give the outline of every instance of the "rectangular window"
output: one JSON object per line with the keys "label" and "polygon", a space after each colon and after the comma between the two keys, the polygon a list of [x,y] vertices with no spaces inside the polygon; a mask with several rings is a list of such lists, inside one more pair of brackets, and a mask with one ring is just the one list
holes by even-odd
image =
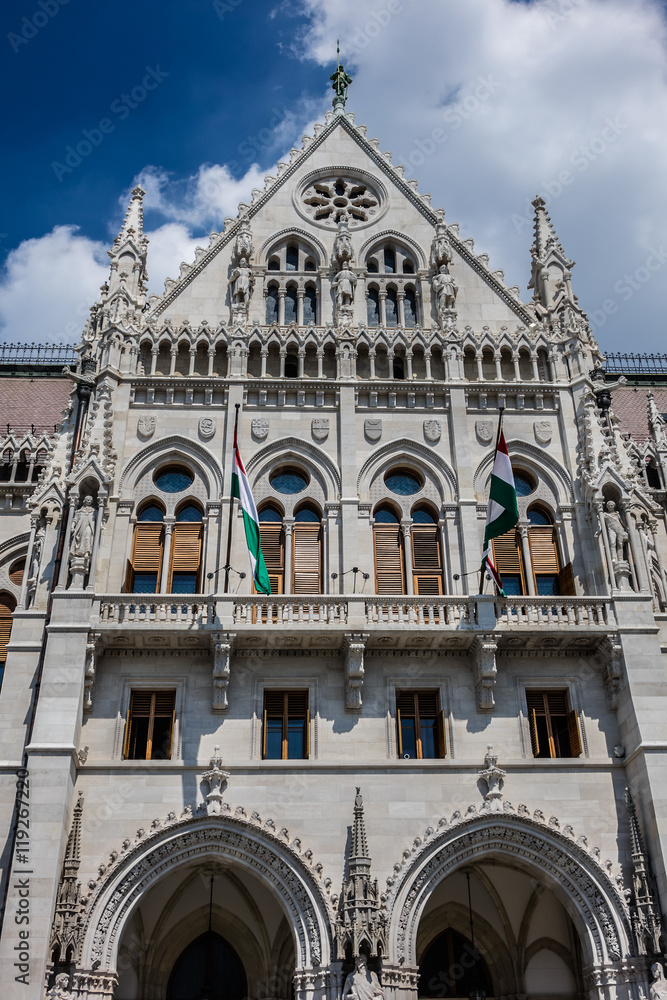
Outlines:
{"label": "rectangular window", "polygon": [[263,744],[263,759],[306,759],[309,755],[309,722],[308,691],[265,691],[264,697]]}
{"label": "rectangular window", "polygon": [[445,713],[439,709],[438,691],[400,691],[396,693],[397,711],[398,749],[400,758],[423,759],[445,758],[446,754]]}
{"label": "rectangular window", "polygon": [[163,524],[158,522],[140,522],[135,527],[131,559],[128,566],[127,583],[127,590],[132,593],[156,593],[159,588],[159,578],[162,560],[163,532]]}
{"label": "rectangular window", "polygon": [[136,690],[132,692],[127,718],[123,755],[124,759],[139,760],[171,759],[175,716],[175,691],[158,691]]}
{"label": "rectangular window", "polygon": [[582,755],[582,747],[576,711],[570,708],[567,690],[526,690],[526,699],[530,728],[532,751],[535,758],[574,758]]}

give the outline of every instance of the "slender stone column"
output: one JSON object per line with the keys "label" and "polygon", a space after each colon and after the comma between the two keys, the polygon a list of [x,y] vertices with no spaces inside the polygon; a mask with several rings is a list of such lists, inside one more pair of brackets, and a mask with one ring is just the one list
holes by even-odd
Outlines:
{"label": "slender stone column", "polygon": [[286,594],[291,594],[293,589],[292,585],[293,553],[293,536],[294,518],[283,518],[284,538],[284,581],[283,592]]}
{"label": "slender stone column", "polygon": [[172,536],[173,529],[175,521],[174,517],[166,517],[164,520],[164,536],[163,553],[160,577],[159,593],[163,594],[167,592],[167,586],[168,582]]}
{"label": "slender stone column", "polygon": [[518,528],[520,535],[524,567],[524,572],[529,596],[536,596],[536,591],[532,563],[529,538],[529,524],[520,522]]}
{"label": "slender stone column", "polygon": [[411,533],[412,519],[403,519],[401,522],[401,528],[403,537],[404,560],[406,579],[406,593],[410,596],[414,596],[413,562],[412,564]]}

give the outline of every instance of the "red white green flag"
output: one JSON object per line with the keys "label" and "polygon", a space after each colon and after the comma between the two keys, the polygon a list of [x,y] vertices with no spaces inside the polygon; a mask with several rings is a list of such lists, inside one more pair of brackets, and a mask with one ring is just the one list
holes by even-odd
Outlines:
{"label": "red white green flag", "polygon": [[492,470],[482,558],[482,575],[487,569],[500,591],[504,595],[501,578],[494,562],[491,540],[504,534],[517,524],[518,518],[517,498],[512,469],[504,434],[501,429],[499,436]]}
{"label": "red white green flag", "polygon": [[243,463],[238,448],[237,431],[235,426],[234,435],[231,497],[238,499],[241,505],[246,539],[253,579],[256,591],[263,594],[271,594],[271,587],[269,577],[264,558],[261,549],[261,539],[258,515]]}

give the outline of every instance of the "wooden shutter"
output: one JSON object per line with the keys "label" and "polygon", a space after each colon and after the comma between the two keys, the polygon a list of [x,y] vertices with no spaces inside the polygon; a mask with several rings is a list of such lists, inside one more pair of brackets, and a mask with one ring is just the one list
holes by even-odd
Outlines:
{"label": "wooden shutter", "polygon": [[6,648],[9,643],[12,625],[12,614],[15,606],[13,600],[7,596],[0,596],[0,664],[4,664],[6,660],[7,654]]}
{"label": "wooden shutter", "polygon": [[292,592],[297,595],[321,594],[321,527],[320,523],[298,522],[294,525],[293,534],[293,585]]}
{"label": "wooden shutter", "polygon": [[168,717],[173,715],[175,703],[175,691],[159,691],[155,693],[155,716]]}
{"label": "wooden shutter", "polygon": [[439,529],[437,525],[413,525],[411,533],[414,587],[415,594],[421,596],[436,596],[442,594],[442,570],[439,539]]}
{"label": "wooden shutter", "polygon": [[162,557],[163,531],[163,524],[159,522],[138,522],[135,527],[132,557],[132,564],[134,572],[155,572],[160,573]]}
{"label": "wooden shutter", "polygon": [[555,541],[555,531],[553,526],[532,526],[528,531],[532,566],[534,574],[559,574],[559,564]]}
{"label": "wooden shutter", "polygon": [[442,759],[446,757],[447,752],[445,715],[444,710],[440,710],[437,716],[436,728],[437,744],[437,751],[438,757]]}
{"label": "wooden shutter", "polygon": [[549,714],[552,715],[566,716],[568,713],[568,706],[567,691],[563,690],[561,691],[550,691],[546,693]]}
{"label": "wooden shutter", "polygon": [[401,717],[401,709],[397,706],[397,716],[398,738],[398,753],[399,759],[403,759],[403,745],[402,740]]}
{"label": "wooden shutter", "polygon": [[260,532],[261,546],[271,585],[271,593],[283,594],[284,562],[284,536],[282,524],[272,522],[260,523]]}
{"label": "wooden shutter", "polygon": [[[173,573],[178,572],[199,573],[201,554],[203,527],[202,522],[181,522],[174,526],[171,544],[170,563],[169,590],[173,590]],[[199,583],[198,578],[195,584],[195,590]]]}
{"label": "wooden shutter", "polygon": [[9,575],[10,582],[16,586],[21,586],[23,579],[25,568],[25,560],[22,560],[14,564]]}
{"label": "wooden shutter", "polygon": [[438,710],[438,697],[436,691],[422,691],[417,694],[419,713],[420,716],[431,717],[437,716]]}
{"label": "wooden shutter", "polygon": [[309,758],[310,748],[310,713],[307,707],[305,715],[305,735],[304,758],[307,759]]}
{"label": "wooden shutter", "polygon": [[522,568],[522,564],[516,529],[514,528],[502,535],[492,541],[496,566],[500,574],[521,574],[523,577]]}
{"label": "wooden shutter", "polygon": [[533,755],[538,758],[540,752],[540,747],[539,736],[537,726],[537,713],[535,708],[528,708],[530,727],[531,743]]}
{"label": "wooden shutter", "polygon": [[572,563],[570,562],[561,569],[558,575],[558,582],[560,595],[567,596],[574,596],[576,591],[573,573]]}
{"label": "wooden shutter", "polygon": [[393,524],[380,524],[375,526],[373,531],[374,537],[376,580],[376,593],[381,594],[403,594],[405,590],[404,585],[404,569],[401,533],[400,528]]}
{"label": "wooden shutter", "polygon": [[582,752],[582,746],[576,710],[572,710],[567,713],[568,732],[570,744],[571,756],[574,758],[581,756]]}
{"label": "wooden shutter", "polygon": [[123,752],[123,759],[129,759],[131,728],[131,707],[127,710]]}

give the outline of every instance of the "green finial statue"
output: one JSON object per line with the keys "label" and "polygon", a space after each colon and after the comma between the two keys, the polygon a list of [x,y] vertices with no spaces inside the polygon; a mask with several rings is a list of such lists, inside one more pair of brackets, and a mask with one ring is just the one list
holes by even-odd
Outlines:
{"label": "green finial statue", "polygon": [[333,101],[333,105],[334,109],[343,108],[346,102],[348,86],[352,83],[352,78],[344,71],[344,67],[340,62],[339,44],[337,44],[337,68],[330,78],[332,82],[332,88],[335,92],[335,97]]}

